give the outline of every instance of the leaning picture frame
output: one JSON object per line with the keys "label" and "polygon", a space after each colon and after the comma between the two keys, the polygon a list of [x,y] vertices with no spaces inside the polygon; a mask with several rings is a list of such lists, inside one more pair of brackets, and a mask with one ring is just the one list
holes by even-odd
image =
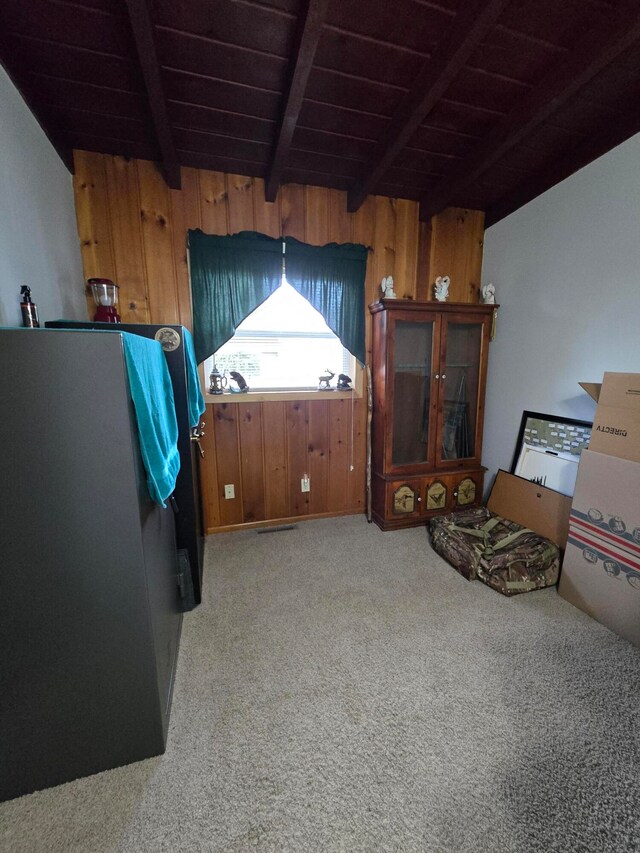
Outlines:
{"label": "leaning picture frame", "polygon": [[511,468],[511,473],[540,484],[569,496],[573,495],[580,456],[583,449],[587,449],[591,436],[592,422],[525,410],[522,417]]}

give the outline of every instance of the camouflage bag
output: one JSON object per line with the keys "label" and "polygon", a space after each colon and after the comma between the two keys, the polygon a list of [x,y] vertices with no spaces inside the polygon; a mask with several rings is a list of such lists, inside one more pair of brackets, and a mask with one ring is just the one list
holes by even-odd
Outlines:
{"label": "camouflage bag", "polygon": [[470,580],[477,578],[503,594],[509,596],[556,584],[558,578],[560,562],[559,549],[555,544],[521,525],[493,514],[485,507],[478,507],[443,516],[436,517],[430,521],[431,542],[434,549],[466,578]]}

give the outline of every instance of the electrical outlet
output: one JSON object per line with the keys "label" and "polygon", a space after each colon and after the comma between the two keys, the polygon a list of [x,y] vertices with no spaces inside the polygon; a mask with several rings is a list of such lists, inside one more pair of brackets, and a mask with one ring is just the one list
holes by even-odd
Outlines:
{"label": "electrical outlet", "polygon": [[306,492],[310,492],[310,479],[308,475],[309,474],[305,474],[301,479],[301,492],[305,493]]}
{"label": "electrical outlet", "polygon": [[224,493],[225,499],[235,499],[235,491],[234,484],[226,484],[224,487]]}

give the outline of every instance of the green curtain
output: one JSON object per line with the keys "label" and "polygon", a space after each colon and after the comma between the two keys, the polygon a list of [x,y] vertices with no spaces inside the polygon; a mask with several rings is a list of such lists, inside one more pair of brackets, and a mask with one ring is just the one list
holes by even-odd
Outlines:
{"label": "green curtain", "polygon": [[345,347],[364,365],[365,361],[365,284],[367,253],[366,247],[356,244],[329,244],[322,246],[313,246],[299,241],[291,237],[285,237],[285,256],[286,276],[289,283],[316,308]]}
{"label": "green curtain", "polygon": [[282,274],[282,241],[256,232],[243,232],[230,236],[208,235],[199,230],[189,230],[189,252],[193,313],[193,332],[196,361],[200,364],[233,336],[238,325],[280,286]]}
{"label": "green curtain", "polygon": [[[208,235],[199,230],[189,230],[189,251],[193,314],[193,336],[197,364],[203,362],[233,336],[238,325],[279,287],[281,282],[283,238],[275,239],[256,232],[243,232],[230,236]],[[284,239],[286,272],[289,283],[317,309],[345,347],[364,365],[365,359],[365,283],[367,250],[364,246],[353,244],[313,246],[288,237]]]}

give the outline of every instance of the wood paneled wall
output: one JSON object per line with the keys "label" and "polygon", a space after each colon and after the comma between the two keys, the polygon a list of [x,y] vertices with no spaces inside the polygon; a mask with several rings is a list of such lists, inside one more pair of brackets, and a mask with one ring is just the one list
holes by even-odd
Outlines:
{"label": "wood paneled wall", "polygon": [[431,283],[430,291],[437,276],[449,275],[451,281],[449,302],[477,302],[480,284],[483,250],[484,226],[484,212],[457,208],[448,208],[433,218],[429,224],[421,223],[421,254],[426,255],[426,268],[423,276],[424,280]]}
{"label": "wood paneled wall", "polygon": [[[356,242],[371,247],[367,271],[367,304],[379,298],[379,283],[384,276],[392,275],[399,298],[430,299],[434,276],[448,274],[452,277],[451,299],[476,302],[482,256],[483,215],[477,211],[449,210],[434,219],[429,228],[419,224],[417,202],[371,196],[354,215],[347,212],[345,192],[292,184],[282,186],[275,204],[265,202],[263,180],[237,175],[182,168],[182,190],[169,190],[154,163],[75,150],[75,192],[79,235],[85,275],[111,278],[120,285],[120,314],[125,322],[177,323],[192,326],[186,243],[186,231],[194,227],[217,235],[253,229],[272,236],[289,235],[313,244]],[[364,511],[365,500],[366,400],[342,398],[333,400],[313,400],[215,403],[207,406],[203,487],[207,527],[210,532],[267,521]],[[300,477],[310,475],[311,492],[300,492]],[[234,483],[236,499],[223,498],[226,483]],[[367,321],[367,349],[370,353],[370,325]]]}

